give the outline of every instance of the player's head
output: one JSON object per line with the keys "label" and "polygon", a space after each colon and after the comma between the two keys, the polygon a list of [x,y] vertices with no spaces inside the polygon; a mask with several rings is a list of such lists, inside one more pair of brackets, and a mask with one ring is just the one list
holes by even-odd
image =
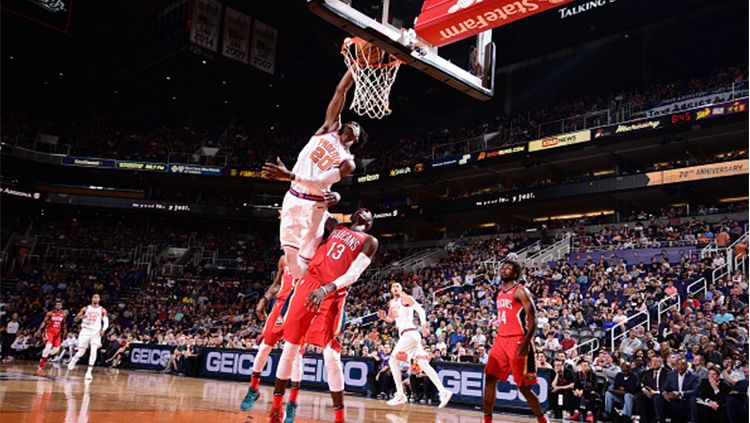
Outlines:
{"label": "player's head", "polygon": [[62,310],[63,306],[63,304],[61,300],[57,300],[55,303],[55,310],[58,311]]}
{"label": "player's head", "polygon": [[343,124],[339,132],[342,142],[350,148],[361,149],[367,141],[368,135],[357,121],[348,121]]}
{"label": "player's head", "polygon": [[368,209],[364,208],[360,208],[353,213],[351,217],[351,221],[353,225],[358,226],[363,226],[365,231],[369,230],[373,224],[373,214]]}
{"label": "player's head", "polygon": [[398,282],[392,282],[390,288],[391,294],[392,294],[394,298],[396,298],[400,297],[401,293],[403,292],[403,288],[401,284]]}
{"label": "player's head", "polygon": [[517,280],[520,276],[521,272],[521,267],[516,261],[506,260],[503,264],[500,271],[500,277],[503,282],[509,282]]}
{"label": "player's head", "polygon": [[100,301],[100,297],[99,294],[93,294],[92,298],[91,299],[92,305],[98,305]]}

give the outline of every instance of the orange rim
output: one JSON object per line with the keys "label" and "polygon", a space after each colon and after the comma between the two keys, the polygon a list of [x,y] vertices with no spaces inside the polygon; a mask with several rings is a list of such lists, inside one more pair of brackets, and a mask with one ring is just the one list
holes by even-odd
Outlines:
{"label": "orange rim", "polygon": [[[346,53],[348,48],[353,45],[365,45],[370,43],[359,37],[347,37],[342,44],[341,53],[347,62],[353,63],[355,62],[350,54]],[[378,68],[398,66],[404,63],[394,56],[373,45],[372,48],[382,51],[384,55],[388,55],[389,59],[387,62],[372,65],[367,63],[366,67],[373,68]],[[363,66],[360,62],[356,64]]]}

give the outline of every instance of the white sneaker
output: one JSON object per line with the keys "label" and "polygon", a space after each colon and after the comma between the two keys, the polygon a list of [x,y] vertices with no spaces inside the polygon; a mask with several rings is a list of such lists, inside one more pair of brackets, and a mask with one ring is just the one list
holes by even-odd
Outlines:
{"label": "white sneaker", "polygon": [[387,402],[387,405],[392,406],[396,406],[404,404],[408,402],[407,398],[404,394],[398,393],[396,394],[395,394],[393,398]]}
{"label": "white sneaker", "polygon": [[84,379],[87,380],[92,380],[93,378],[92,371],[89,369],[86,373]]}
{"label": "white sneaker", "polygon": [[448,390],[444,390],[439,393],[440,404],[439,402],[438,408],[442,408],[446,406],[449,402],[453,394],[453,392]]}
{"label": "white sneaker", "polygon": [[68,364],[67,366],[68,370],[74,370],[75,368],[75,362],[71,360]]}

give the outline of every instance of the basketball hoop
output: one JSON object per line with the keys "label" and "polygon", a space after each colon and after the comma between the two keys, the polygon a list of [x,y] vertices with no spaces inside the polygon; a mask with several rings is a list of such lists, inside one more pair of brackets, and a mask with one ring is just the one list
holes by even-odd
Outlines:
{"label": "basketball hoop", "polygon": [[355,84],[354,97],[349,108],[361,116],[367,116],[373,119],[381,119],[391,113],[389,106],[389,94],[399,68],[402,62],[389,54],[358,37],[345,39],[341,50],[346,66],[352,73]]}

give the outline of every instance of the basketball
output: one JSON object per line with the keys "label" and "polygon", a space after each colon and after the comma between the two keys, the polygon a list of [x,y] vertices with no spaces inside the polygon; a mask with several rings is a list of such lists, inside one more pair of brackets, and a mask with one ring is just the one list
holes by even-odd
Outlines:
{"label": "basketball", "polygon": [[358,40],[353,44],[356,51],[356,61],[361,66],[371,66],[379,64],[383,60],[385,53],[384,51],[373,45],[362,40]]}

